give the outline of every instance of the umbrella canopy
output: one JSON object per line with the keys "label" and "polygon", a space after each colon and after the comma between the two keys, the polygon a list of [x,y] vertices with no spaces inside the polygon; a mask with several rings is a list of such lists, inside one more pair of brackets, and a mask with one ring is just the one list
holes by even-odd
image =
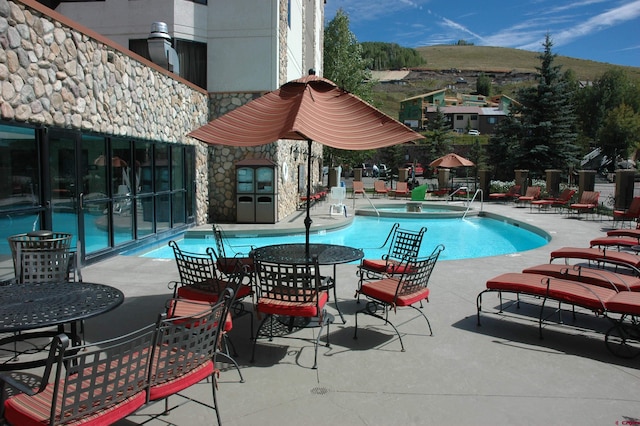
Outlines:
{"label": "umbrella canopy", "polygon": [[453,168],[462,167],[470,167],[475,165],[473,162],[465,158],[454,153],[450,153],[435,160],[430,163],[431,167]]}
{"label": "umbrella canopy", "polygon": [[189,135],[206,143],[242,147],[256,146],[271,143],[280,139],[311,140],[333,148],[348,150],[371,150],[425,138],[424,137],[355,96],[339,88],[331,81],[315,75],[311,75],[300,79],[292,81],[228,113],[189,133]]}
{"label": "umbrella canopy", "polygon": [[[210,144],[249,147],[271,143],[281,139],[307,140],[310,152],[313,141],[334,148],[348,150],[368,150],[391,146],[424,138],[424,137],[370,105],[356,96],[345,91],[329,80],[315,75],[309,76],[286,83],[278,89],[268,93],[224,115],[189,133],[189,136]],[[306,246],[309,247],[310,216],[311,158],[309,154],[307,172],[307,199],[305,224],[306,230]]]}

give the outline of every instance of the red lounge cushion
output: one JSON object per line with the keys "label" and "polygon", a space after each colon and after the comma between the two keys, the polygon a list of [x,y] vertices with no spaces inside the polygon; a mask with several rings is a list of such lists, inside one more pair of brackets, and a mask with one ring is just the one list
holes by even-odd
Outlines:
{"label": "red lounge cushion", "polygon": [[[5,418],[10,424],[24,426],[42,426],[49,423],[50,410],[54,384],[49,384],[44,391],[31,397],[24,394],[20,394],[9,399],[5,403]],[[146,393],[143,391],[135,394],[119,403],[99,412],[84,417],[73,423],[68,423],[68,425],[109,425],[128,416],[136,411],[146,403]]]}
{"label": "red lounge cushion", "polygon": [[608,310],[613,312],[630,314],[633,315],[640,315],[640,293],[632,292],[620,292],[609,299],[606,304]]}
{"label": "red lounge cushion", "polygon": [[[258,299],[256,308],[259,313],[270,314],[287,316],[314,317],[319,315],[318,309],[316,309],[316,304],[315,299],[318,295],[309,298],[312,299],[305,303],[287,300],[285,296],[279,294],[277,299],[262,297]],[[319,294],[319,298],[318,305],[320,310],[322,310],[328,299],[328,293],[322,290]]]}
{"label": "red lounge cushion", "polygon": [[570,208],[575,209],[593,209],[598,205],[594,204],[576,203],[577,204],[572,204],[571,203]]}
{"label": "red lounge cushion", "polygon": [[544,296],[546,293],[546,282],[547,276],[536,274],[506,273],[495,277],[487,281],[486,284],[487,289],[492,290],[512,292],[521,292],[535,295]]}
{"label": "red lounge cushion", "polygon": [[620,291],[624,291],[628,290],[635,291],[640,291],[640,278],[628,275],[613,272],[602,269],[595,269],[586,267],[582,267],[578,270],[574,270],[571,265],[553,264],[542,264],[524,269],[522,273],[529,273],[546,275],[558,278],[581,282],[608,288],[612,288],[612,284]]}
{"label": "red lounge cushion", "polygon": [[[360,290],[360,294],[379,300],[388,304],[393,304],[399,280],[392,278],[386,278],[386,279],[370,282],[363,284]],[[420,290],[410,294],[399,296],[395,302],[396,306],[408,306],[425,299],[428,299],[430,293],[429,288],[422,288]]]}
{"label": "red lounge cushion", "polygon": [[152,401],[163,399],[171,395],[181,391],[199,382],[212,375],[214,371],[214,367],[212,359],[207,361],[184,374],[181,372],[177,372],[176,376],[161,378],[155,378],[155,371],[152,371],[152,382],[160,382],[150,387],[149,392],[149,399]]}
{"label": "red lounge cushion", "polygon": [[[574,304],[592,309],[598,311],[604,310],[606,302],[617,293],[613,290],[588,284],[579,283],[551,278],[548,297],[567,303]],[[487,281],[487,289],[524,293],[541,296],[547,296],[547,281],[549,277],[543,275],[535,274],[506,273]]]}
{"label": "red lounge cushion", "polygon": [[564,247],[551,252],[551,259],[562,258],[572,258],[599,261],[609,260],[623,264],[627,264],[636,268],[640,268],[640,256],[629,253],[621,252],[614,250],[602,250],[595,248],[586,248]]}
{"label": "red lounge cushion", "polygon": [[616,230],[611,230],[607,231],[607,235],[610,236],[623,236],[634,237],[640,239],[640,229],[614,229]]}
{"label": "red lounge cushion", "polygon": [[624,246],[629,247],[634,246],[640,244],[638,238],[626,237],[598,237],[590,241],[590,246]]}

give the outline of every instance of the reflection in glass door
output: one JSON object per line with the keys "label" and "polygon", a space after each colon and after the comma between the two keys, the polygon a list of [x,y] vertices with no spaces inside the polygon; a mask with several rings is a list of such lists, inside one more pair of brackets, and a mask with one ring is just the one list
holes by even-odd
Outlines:
{"label": "reflection in glass door", "polygon": [[108,163],[105,138],[95,136],[83,135],[81,143],[81,178],[82,186],[80,207],[82,212],[85,245],[84,243],[85,254],[91,253],[110,248],[109,235],[109,209],[108,178]]}
{"label": "reflection in glass door", "polygon": [[51,231],[69,233],[73,235],[72,246],[76,247],[78,241],[82,241],[78,233],[79,225],[79,200],[81,189],[77,181],[77,172],[78,164],[76,152],[76,144],[77,138],[75,133],[51,130],[49,134],[49,159],[48,164],[50,177],[49,181],[50,187],[49,194],[44,195],[48,199],[47,206],[51,216]]}

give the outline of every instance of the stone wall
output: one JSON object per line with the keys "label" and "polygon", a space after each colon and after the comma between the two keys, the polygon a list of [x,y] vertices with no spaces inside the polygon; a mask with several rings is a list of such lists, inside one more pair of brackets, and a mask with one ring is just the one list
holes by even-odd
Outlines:
{"label": "stone wall", "polygon": [[[277,222],[296,211],[300,196],[306,189],[299,193],[298,180],[298,166],[303,165],[306,173],[307,159],[306,154],[308,145],[306,141],[293,141],[281,140],[271,144],[243,149],[217,145],[209,147],[209,217],[211,222],[236,222],[236,184],[235,165],[238,161],[246,159],[263,158],[269,159],[277,164],[277,185],[278,191]],[[261,95],[256,93],[219,93],[211,96],[210,110],[220,116]],[[317,185],[320,180],[320,164],[322,156],[322,145],[313,142],[312,147],[312,185]]]}
{"label": "stone wall", "polygon": [[96,34],[81,30],[71,22],[34,1],[0,0],[0,116],[4,120],[149,140],[196,145],[197,187],[197,223],[207,223],[208,182],[207,151],[206,145],[185,136],[188,132],[206,123],[208,116],[208,97],[205,92],[171,75],[130,52],[120,50],[116,44]]}

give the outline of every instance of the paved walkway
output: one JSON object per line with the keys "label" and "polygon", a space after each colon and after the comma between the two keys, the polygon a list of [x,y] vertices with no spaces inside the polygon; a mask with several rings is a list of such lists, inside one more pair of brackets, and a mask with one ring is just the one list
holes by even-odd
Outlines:
{"label": "paved walkway", "polygon": [[[246,382],[239,384],[237,372],[224,367],[220,377],[218,397],[224,425],[446,425],[525,424],[534,425],[565,424],[600,425],[634,424],[640,420],[640,359],[626,360],[611,356],[602,340],[610,321],[590,314],[579,314],[576,322],[567,312],[563,319],[574,326],[549,325],[544,329],[544,340],[538,339],[536,302],[497,314],[498,298],[493,294],[485,295],[481,327],[476,326],[476,297],[490,277],[548,261],[551,249],[569,245],[583,246],[613,223],[609,220],[581,220],[554,213],[541,213],[508,205],[484,203],[485,210],[545,229],[553,237],[548,246],[514,255],[438,262],[431,280],[432,295],[425,309],[435,333],[430,337],[424,320],[409,309],[391,313],[391,320],[400,328],[406,349],[403,353],[392,329],[373,317],[359,316],[359,340],[352,339],[354,328],[353,313],[360,307],[353,298],[357,282],[355,265],[338,265],[338,295],[348,323],[331,325],[331,348],[319,348],[319,369],[312,370],[313,344],[293,339],[278,339],[258,346],[256,364],[251,364],[248,316],[235,321],[232,337]],[[178,278],[174,261],[120,256],[84,268],[84,280],[111,284],[125,291],[126,301],[117,310],[86,322],[88,339],[104,338],[154,321],[170,294],[167,283]],[[210,384],[201,383],[169,401],[177,407],[167,416],[155,416],[164,406],[157,403],[117,424],[121,425],[207,425],[215,422],[211,411],[195,401],[211,402]],[[331,220],[326,202],[312,209],[313,224]],[[303,213],[284,220],[275,227],[301,227]],[[296,335],[311,338],[317,330],[305,328]]]}

